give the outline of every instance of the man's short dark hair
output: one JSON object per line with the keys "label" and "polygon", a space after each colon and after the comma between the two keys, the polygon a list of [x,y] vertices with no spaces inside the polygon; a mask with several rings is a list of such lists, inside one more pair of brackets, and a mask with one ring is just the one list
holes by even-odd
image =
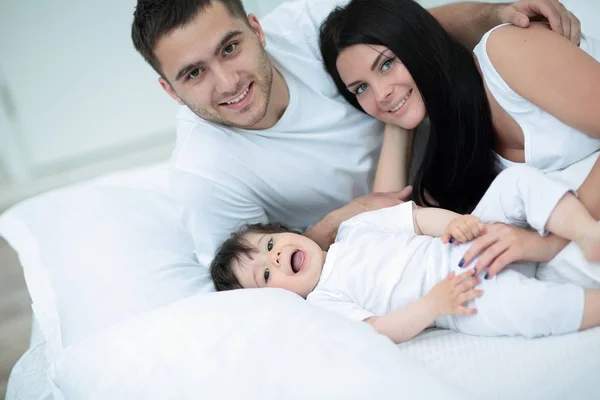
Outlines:
{"label": "man's short dark hair", "polygon": [[154,49],[158,40],[175,29],[185,26],[201,12],[216,2],[222,3],[232,16],[240,18],[247,22],[247,15],[241,0],[138,0],[134,15],[131,32],[132,40],[136,49],[143,57],[159,74],[165,78],[160,64],[154,53]]}
{"label": "man's short dark hair", "polygon": [[233,271],[233,261],[240,262],[242,257],[246,257],[251,258],[252,253],[258,250],[243,237],[249,233],[266,234],[285,233],[289,232],[294,233],[300,233],[278,223],[271,223],[267,224],[255,224],[247,225],[232,234],[219,248],[210,266],[210,272],[216,291],[222,291],[242,288]]}

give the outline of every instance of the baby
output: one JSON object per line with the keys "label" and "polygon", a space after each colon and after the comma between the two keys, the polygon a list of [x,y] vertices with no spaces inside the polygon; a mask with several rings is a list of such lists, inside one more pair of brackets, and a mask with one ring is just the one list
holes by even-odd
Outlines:
{"label": "baby", "polygon": [[523,165],[509,168],[499,174],[471,215],[461,215],[438,208],[416,208],[412,201],[388,208],[359,214],[341,225],[334,243],[326,253],[313,241],[278,224],[252,225],[234,234],[220,246],[210,268],[216,290],[271,287],[287,289],[305,298],[310,302],[358,321],[365,321],[397,343],[411,339],[428,327],[436,326],[469,334],[486,336],[519,335],[530,337],[569,333],[600,325],[600,290],[585,289],[574,284],[543,281],[533,278],[536,266],[532,263],[513,264],[494,278],[480,280],[472,267],[463,266],[461,261],[468,245],[464,243],[482,234],[486,223],[499,222],[531,227],[541,234],[551,232],[577,243],[589,262],[600,261],[600,226],[566,186],[545,176],[535,169]]}

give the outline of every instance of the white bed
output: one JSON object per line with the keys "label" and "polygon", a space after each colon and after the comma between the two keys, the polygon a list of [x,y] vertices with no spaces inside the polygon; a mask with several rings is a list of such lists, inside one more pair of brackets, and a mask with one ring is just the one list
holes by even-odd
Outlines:
{"label": "white bed", "polygon": [[[600,355],[600,329],[565,336],[531,340],[516,338],[479,338],[448,331],[430,330],[412,341],[395,347],[368,328],[305,307],[304,303],[280,293],[268,293],[277,300],[265,302],[254,295],[242,300],[228,294],[205,293],[205,276],[185,275],[184,271],[195,271],[184,230],[175,222],[177,213],[166,196],[166,164],[116,174],[44,195],[19,205],[0,218],[0,233],[19,252],[40,330],[34,327],[31,347],[17,363],[10,378],[6,399],[101,398],[97,389],[102,386],[114,398],[140,398],[166,389],[150,365],[159,358],[163,365],[169,358],[174,366],[189,371],[197,367],[204,380],[178,375],[180,392],[170,387],[166,393],[184,399],[192,385],[201,381],[205,392],[222,377],[216,376],[205,362],[220,370],[219,363],[240,368],[242,357],[265,366],[287,362],[293,365],[311,365],[314,374],[326,374],[328,363],[345,364],[346,375],[360,367],[377,371],[389,397],[395,397],[407,390],[416,398],[427,398],[443,392],[446,397],[469,398],[599,398]],[[160,258],[152,229],[166,230],[164,243],[177,258],[179,273],[173,277],[161,275],[162,281],[150,279],[148,274],[163,273],[164,264],[154,264],[119,280],[113,277],[125,268],[118,249],[91,260],[88,255],[100,241],[104,247],[133,246],[142,242],[125,243],[123,237],[136,230],[144,230],[151,253],[145,264]],[[200,345],[226,349],[244,328],[237,328],[252,312],[240,312],[254,303],[260,311],[266,325],[260,329],[255,325],[254,334],[244,334],[244,341],[229,358],[209,352]],[[282,336],[301,335],[305,343],[290,351],[284,343],[270,337],[267,341],[274,352],[260,356],[246,353],[262,343],[264,332],[279,326],[291,330]],[[134,301],[126,298],[142,286],[149,286],[153,292],[164,283],[166,292],[182,291],[174,297],[149,298],[147,294]],[[295,394],[336,393],[333,379],[295,389]],[[281,377],[275,391],[255,393],[259,398],[282,398],[282,391],[295,387]],[[80,228],[99,218],[106,224],[86,241]],[[75,274],[84,259],[92,270],[109,273],[113,276],[103,284],[101,275]],[[64,241],[76,245],[76,250],[55,253],[56,244]],[[123,357],[123,349],[135,349],[136,356]],[[189,323],[185,331],[165,328]],[[319,324],[332,324],[313,337]],[[58,282],[67,276],[73,279],[62,287]],[[337,336],[342,335],[346,345],[341,348]],[[211,313],[208,317],[201,309],[210,306]],[[277,307],[290,303],[283,314]],[[185,243],[182,247],[174,246],[174,239]],[[142,388],[134,388],[135,382],[144,382]],[[124,224],[119,234],[114,224]],[[207,318],[215,318],[206,330]],[[193,361],[192,369],[181,365]],[[152,337],[142,338],[147,332],[154,332]],[[148,213],[149,221],[138,219]],[[59,307],[48,305],[52,301],[63,306]],[[73,204],[86,203],[75,210]],[[179,313],[183,320],[172,319]],[[123,262],[131,262],[131,253]],[[394,386],[395,376],[401,386]],[[101,302],[102,308],[91,309]],[[132,379],[129,387],[123,382]],[[134,380],[133,369],[139,374]]]}
{"label": "white bed", "polygon": [[[177,398],[275,398],[380,398],[406,398],[600,399],[600,328],[571,335],[532,340],[517,338],[479,338],[442,330],[429,330],[410,342],[395,346],[366,327],[305,307],[303,303],[287,294],[195,294],[206,290],[206,277],[198,274],[187,235],[176,222],[177,211],[167,196],[166,164],[162,164],[116,174],[46,194],[18,205],[0,217],[0,234],[18,251],[33,304],[34,316],[31,345],[12,370],[6,400]],[[562,2],[581,18],[584,31],[600,38],[596,0],[567,0]],[[269,329],[281,329],[285,336],[299,339],[291,349],[278,339],[264,336]],[[569,279],[586,279],[599,271],[574,271]],[[126,242],[135,230],[141,233],[134,252]],[[301,365],[313,379],[307,383],[295,378]],[[562,175],[569,180],[577,180],[581,173],[574,169]],[[261,307],[259,325],[247,322],[256,316],[254,306]],[[231,384],[236,372],[248,386]],[[164,246],[163,252],[143,252],[144,239],[152,251]],[[164,244],[157,233],[162,224],[166,225]],[[89,230],[96,220],[101,220],[104,226]],[[425,5],[440,4],[447,0],[431,1]],[[97,272],[97,276],[85,275],[88,270]],[[251,329],[241,336],[240,327]]]}

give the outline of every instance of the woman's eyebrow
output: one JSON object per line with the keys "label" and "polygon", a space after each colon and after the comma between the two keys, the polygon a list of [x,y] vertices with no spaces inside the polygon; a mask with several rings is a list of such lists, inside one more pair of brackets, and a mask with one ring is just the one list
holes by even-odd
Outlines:
{"label": "woman's eyebrow", "polygon": [[[386,49],[380,52],[376,51],[378,50],[372,49],[378,53],[378,55],[371,66],[371,71],[374,71],[382,58],[386,56],[385,53],[390,49]],[[350,88],[361,82],[359,81],[355,81],[346,85],[346,88],[350,90]]]}

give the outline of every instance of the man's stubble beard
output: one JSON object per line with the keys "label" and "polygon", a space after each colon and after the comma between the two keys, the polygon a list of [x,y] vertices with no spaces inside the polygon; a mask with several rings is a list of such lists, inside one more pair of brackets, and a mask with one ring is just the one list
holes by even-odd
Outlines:
{"label": "man's stubble beard", "polygon": [[264,47],[260,45],[261,54],[259,54],[260,60],[258,67],[258,79],[254,79],[254,91],[259,89],[263,96],[263,102],[256,111],[256,115],[248,122],[244,124],[240,124],[225,118],[220,115],[211,113],[205,109],[196,107],[184,101],[184,104],[198,116],[207,121],[226,126],[245,129],[251,128],[263,120],[267,112],[268,108],[273,80],[273,69]]}

